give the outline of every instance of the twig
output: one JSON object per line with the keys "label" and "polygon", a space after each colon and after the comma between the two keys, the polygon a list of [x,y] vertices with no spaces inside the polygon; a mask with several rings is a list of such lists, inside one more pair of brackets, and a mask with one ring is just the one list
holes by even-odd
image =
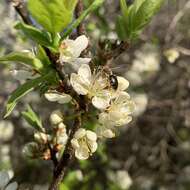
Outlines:
{"label": "twig", "polygon": [[175,28],[180,19],[181,19],[188,9],[190,9],[190,1],[188,1],[180,11],[176,14],[171,23],[169,26],[165,39],[165,42],[169,42],[171,39],[171,35],[172,35]]}
{"label": "twig", "polygon": [[[73,127],[70,132],[67,144],[66,145],[64,152],[60,161],[58,164],[59,165],[55,168],[53,180],[49,188],[49,190],[58,190],[59,186],[59,185],[63,179],[65,175],[65,173],[68,167],[72,161],[73,160],[74,152],[74,151],[71,144],[71,140],[72,140],[75,133],[80,127],[81,125],[81,115],[79,115],[75,120]],[[76,110],[76,112],[80,112],[83,109],[81,105],[79,104],[78,103]],[[81,103],[84,104],[81,98]]]}
{"label": "twig", "polygon": [[119,56],[129,48],[129,43],[126,41],[122,41],[117,47],[112,50],[108,51],[109,52],[104,52],[101,50],[100,49],[99,55],[98,55],[100,59],[104,61],[106,63],[108,60],[115,59]]}
{"label": "twig", "polygon": [[23,20],[26,24],[33,25],[33,22],[29,15],[28,10],[27,12],[26,6],[24,2],[24,0],[12,0],[13,5],[15,9],[19,14]]}
{"label": "twig", "polygon": [[[80,16],[83,12],[84,8],[82,0],[79,0],[76,7],[75,14],[76,14],[76,18],[79,18]],[[82,35],[85,34],[85,27],[83,22],[81,22],[77,28],[77,33],[78,35]]]}
{"label": "twig", "polygon": [[[73,126],[70,131],[69,137],[63,154],[60,161],[55,169],[54,173],[53,180],[49,188],[49,190],[58,190],[59,188],[59,186],[65,175],[68,167],[72,161],[74,157],[74,151],[71,144],[71,140],[73,139],[75,133],[81,126],[81,113],[83,113],[86,107],[85,102],[82,97],[78,96],[77,97],[76,96],[77,100],[76,103],[75,101],[76,107],[75,113],[79,113],[75,119]],[[79,0],[76,9],[76,16],[77,18],[80,17],[83,11],[83,4],[81,0]],[[85,28],[83,23],[81,21],[77,28],[77,36],[81,35],[85,33]]]}

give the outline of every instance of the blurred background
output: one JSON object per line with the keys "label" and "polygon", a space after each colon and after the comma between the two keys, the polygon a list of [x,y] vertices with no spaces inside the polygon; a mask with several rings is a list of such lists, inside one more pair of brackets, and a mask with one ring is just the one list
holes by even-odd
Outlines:
{"label": "blurred background", "polygon": [[[116,138],[102,142],[97,153],[87,161],[75,162],[69,171],[65,181],[65,190],[143,190],[190,190],[190,0],[165,0],[164,6],[143,33],[138,41],[131,45],[131,48],[112,63],[114,73],[125,76],[130,82],[129,92],[136,103],[136,108],[133,121],[127,126],[122,128],[120,135]],[[33,92],[26,96],[8,119],[3,120],[3,113],[8,96],[20,83],[13,78],[11,71],[18,67],[13,64],[9,66],[0,65],[0,170],[7,170],[15,176],[14,178],[20,185],[20,189],[25,189],[46,190],[50,181],[53,167],[51,162],[39,160],[30,160],[23,157],[22,153],[22,149],[25,143],[32,141],[33,133],[32,129],[25,123],[20,114],[29,102],[32,105],[35,111],[41,115],[43,122],[48,124],[50,112],[56,108],[56,104],[46,102],[38,93]],[[18,51],[27,49],[31,50],[34,44],[26,40],[24,36],[14,29],[14,23],[20,19],[13,8],[9,1],[4,0],[0,0],[0,55],[16,50]],[[114,41],[117,37],[115,31],[115,23],[116,17],[119,13],[119,0],[108,0],[104,7],[99,8],[94,14],[90,16],[86,22],[87,31],[93,45],[98,44],[99,40],[109,39]],[[85,0],[85,6],[88,6],[93,0]],[[134,0],[127,0],[129,5]]]}

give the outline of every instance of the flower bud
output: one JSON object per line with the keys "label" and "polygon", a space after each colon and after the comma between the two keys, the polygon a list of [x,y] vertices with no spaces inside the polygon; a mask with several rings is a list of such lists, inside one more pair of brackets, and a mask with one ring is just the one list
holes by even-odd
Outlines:
{"label": "flower bud", "polygon": [[26,157],[33,158],[35,157],[36,153],[37,153],[39,148],[37,143],[33,142],[26,144],[23,149],[23,153]]}
{"label": "flower bud", "polygon": [[47,143],[49,138],[50,138],[50,136],[44,133],[43,133],[38,132],[34,134],[34,138],[38,143],[42,144],[46,144]]}
{"label": "flower bud", "polygon": [[58,126],[57,127],[57,135],[60,135],[65,133],[66,135],[66,128],[65,124],[61,122],[61,124],[60,122]]}
{"label": "flower bud", "polygon": [[51,158],[51,153],[49,149],[46,149],[43,153],[42,159],[43,158],[45,160],[50,160]]}
{"label": "flower bud", "polygon": [[53,125],[56,125],[62,122],[63,121],[63,117],[61,112],[58,110],[57,110],[53,112],[52,113],[50,117],[50,120]]}

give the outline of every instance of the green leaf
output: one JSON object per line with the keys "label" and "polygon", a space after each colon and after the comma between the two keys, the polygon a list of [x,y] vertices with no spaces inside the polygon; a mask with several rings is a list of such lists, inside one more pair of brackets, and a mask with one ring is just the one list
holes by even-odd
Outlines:
{"label": "green leaf", "polygon": [[7,103],[6,108],[6,113],[4,117],[5,117],[5,118],[9,116],[17,104],[20,99],[24,96],[30,92],[42,82],[47,80],[50,76],[48,73],[47,75],[43,76],[40,77],[32,80],[30,80],[25,83],[17,88],[10,96]]}
{"label": "green leaf", "polygon": [[[120,0],[120,3],[122,15],[122,19],[120,18],[118,18],[116,30],[118,34],[118,35],[123,41],[123,37],[125,37],[125,39],[132,40],[136,39],[142,31],[146,25],[150,22],[152,18],[157,12],[160,8],[164,0],[135,0],[134,4],[132,4],[128,9],[125,0]],[[121,34],[121,29],[122,29],[122,33],[124,31],[122,28],[126,28],[125,29],[126,35]],[[123,27],[120,25],[123,24]],[[119,26],[119,30],[118,28]]]}
{"label": "green leaf", "polygon": [[69,190],[69,189],[65,184],[61,183],[59,186],[59,190]]}
{"label": "green leaf", "polygon": [[123,17],[126,19],[125,17],[127,16],[128,12],[128,8],[126,2],[126,0],[120,0],[120,4]]}
{"label": "green leaf", "polygon": [[141,29],[151,21],[151,19],[156,13],[160,8],[163,2],[163,0],[144,0],[139,6],[139,8],[138,8],[135,16],[133,20],[134,24],[133,29],[136,30]]}
{"label": "green leaf", "polygon": [[16,29],[20,30],[24,31],[23,32],[26,36],[39,44],[40,44],[47,47],[51,47],[51,44],[52,42],[50,34],[46,33],[48,32],[42,31],[40,30],[30,25],[29,25],[22,23],[18,22],[15,26]]}
{"label": "green leaf", "polygon": [[84,11],[83,12],[80,17],[73,22],[68,28],[62,37],[62,40],[66,38],[74,29],[78,27],[78,26],[88,15],[99,7],[103,4],[105,0],[94,0],[94,2]]}
{"label": "green leaf", "polygon": [[34,57],[31,52],[15,52],[8,54],[1,57],[0,58],[0,62],[17,62],[22,63],[26,65],[30,66],[39,71],[41,71],[43,68],[44,67],[40,60]]}
{"label": "green leaf", "polygon": [[67,9],[73,11],[74,11],[75,8],[78,1],[79,0],[64,0],[64,4],[66,8]]}
{"label": "green leaf", "polygon": [[125,27],[125,23],[123,19],[123,17],[119,16],[118,17],[116,23],[116,29],[118,36],[121,40],[125,40],[127,37],[127,35]]}
{"label": "green leaf", "polygon": [[33,110],[31,107],[31,106],[28,105],[27,107],[27,111],[22,112],[22,115],[27,122],[33,127],[37,130],[43,132],[44,132],[44,129],[42,125],[42,121],[41,120],[38,116]]}
{"label": "green leaf", "polygon": [[43,47],[39,45],[38,45],[36,57],[40,60],[43,64],[48,66],[52,64],[51,63],[48,56],[47,55]]}
{"label": "green leaf", "polygon": [[73,11],[76,4],[76,0],[70,0],[70,2],[65,0],[29,0],[28,3],[28,8],[33,17],[35,18],[37,22],[43,26],[44,28],[45,29],[53,34],[63,31],[68,25],[72,20],[73,15]]}

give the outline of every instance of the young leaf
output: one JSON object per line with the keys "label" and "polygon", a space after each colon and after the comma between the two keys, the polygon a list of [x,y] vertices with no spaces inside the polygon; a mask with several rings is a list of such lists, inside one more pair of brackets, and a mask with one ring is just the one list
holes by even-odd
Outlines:
{"label": "young leaf", "polygon": [[51,47],[51,44],[52,42],[50,34],[46,33],[48,32],[42,31],[30,25],[28,25],[20,22],[15,25],[15,29],[22,30],[25,35],[31,39],[39,44],[40,44],[47,47]]}
{"label": "young leaf", "polygon": [[76,6],[76,1],[74,0],[70,0],[70,2],[65,0],[29,0],[28,3],[28,8],[33,17],[35,18],[37,22],[43,26],[44,28],[45,29],[53,34],[63,31],[68,25],[72,20],[73,15],[73,11],[75,4]]}
{"label": "young leaf", "polygon": [[[138,37],[138,36],[142,31],[146,25],[150,22],[152,18],[156,13],[159,9],[164,1],[165,0],[135,0],[134,4],[132,4],[128,9],[125,0],[120,0],[120,4],[122,13],[122,19],[120,18],[118,18],[116,30],[118,34],[122,41],[124,36],[123,34],[121,37],[121,22],[122,20],[125,30],[126,34],[125,41],[128,37],[128,40],[133,40]],[[119,29],[117,28],[120,27]]]}
{"label": "young leaf", "polygon": [[125,27],[125,23],[123,19],[123,17],[119,16],[118,16],[116,24],[116,29],[118,36],[121,40],[125,40],[127,37],[127,35]]}
{"label": "young leaf", "polygon": [[27,111],[22,112],[22,115],[27,122],[33,127],[37,130],[43,132],[44,130],[43,125],[42,127],[42,122],[41,120],[37,115],[28,104],[27,109]]}
{"label": "young leaf", "polygon": [[7,103],[6,108],[6,113],[4,117],[5,117],[5,118],[9,116],[17,104],[20,99],[31,91],[36,87],[42,82],[45,81],[49,78],[49,74],[46,75],[35,79],[33,79],[28,81],[22,85],[17,88],[10,96]]}
{"label": "young leaf", "polygon": [[64,0],[64,4],[66,8],[67,9],[71,11],[74,11],[75,8],[78,1],[79,0]]}
{"label": "young leaf", "polygon": [[17,62],[22,63],[26,65],[28,65],[39,71],[41,71],[43,68],[44,67],[40,60],[34,57],[31,53],[27,52],[14,52],[9,54],[8,54],[1,57],[0,58],[0,62]]}
{"label": "young leaf", "polygon": [[126,19],[126,17],[128,13],[128,8],[126,2],[126,0],[120,0],[120,4],[123,17]]}
{"label": "young leaf", "polygon": [[160,8],[163,2],[163,0],[144,0],[139,6],[138,4],[138,8],[137,11],[133,20],[134,24],[134,30],[142,29],[142,28],[150,22],[152,17],[153,17]]}
{"label": "young leaf", "polygon": [[43,46],[38,45],[36,57],[42,62],[43,62],[44,65],[51,65],[51,63],[44,49],[44,48],[41,47]]}

